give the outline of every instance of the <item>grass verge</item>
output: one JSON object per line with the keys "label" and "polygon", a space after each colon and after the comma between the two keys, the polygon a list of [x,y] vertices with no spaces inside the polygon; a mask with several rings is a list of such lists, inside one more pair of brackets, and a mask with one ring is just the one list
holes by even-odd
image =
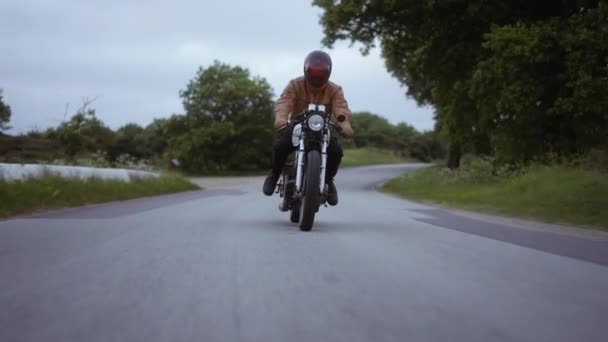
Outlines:
{"label": "grass verge", "polygon": [[402,156],[392,151],[379,149],[367,148],[360,148],[356,149],[345,149],[343,158],[341,163],[341,167],[350,167],[380,164],[392,164],[412,162],[412,159]]}
{"label": "grass verge", "polygon": [[21,181],[9,182],[0,179],[0,217],[7,217],[40,210],[54,209],[89,204],[131,199],[141,197],[179,192],[198,189],[200,188],[182,177],[174,175],[166,175],[159,178],[142,178],[134,179],[129,183],[116,180],[104,180],[97,178],[91,178],[86,180],[66,179],[51,174],[40,178],[33,178]]}
{"label": "grass verge", "polygon": [[386,183],[382,190],[417,200],[428,201],[465,209],[541,220],[552,223],[566,223],[596,227],[608,231],[608,174],[600,171],[583,170],[564,166],[536,166],[511,177],[493,177],[475,178],[435,166],[427,168],[420,169],[411,174],[401,176]]}
{"label": "grass verge", "polygon": [[[415,160],[404,157],[392,151],[388,150],[369,148],[359,148],[355,149],[344,149],[344,155],[340,167],[348,167],[363,166],[381,164],[392,164],[414,162]],[[240,177],[261,176],[265,176],[269,173],[267,168],[262,170],[234,171],[228,170],[213,172],[191,173],[187,172],[171,171],[172,173],[180,174],[185,177]]]}

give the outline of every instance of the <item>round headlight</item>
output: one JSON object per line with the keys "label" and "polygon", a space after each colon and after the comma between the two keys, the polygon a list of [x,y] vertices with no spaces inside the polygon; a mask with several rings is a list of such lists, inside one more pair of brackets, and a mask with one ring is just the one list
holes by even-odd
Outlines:
{"label": "round headlight", "polygon": [[325,122],[322,116],[315,114],[309,117],[307,121],[307,126],[313,131],[317,132],[321,130],[324,126]]}

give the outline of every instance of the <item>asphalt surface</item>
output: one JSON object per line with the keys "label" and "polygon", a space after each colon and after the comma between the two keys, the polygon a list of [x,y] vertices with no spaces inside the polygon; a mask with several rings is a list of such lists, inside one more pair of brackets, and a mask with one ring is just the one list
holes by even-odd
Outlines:
{"label": "asphalt surface", "polygon": [[466,341],[608,341],[608,236],[519,221],[466,214],[417,204],[374,191],[384,179],[400,174],[411,166],[377,167],[341,170],[337,181],[340,197],[339,207],[321,208],[313,232],[303,233],[276,209],[280,198],[262,196],[260,180],[217,186],[204,191],[51,212],[30,217],[0,221],[0,341]]}

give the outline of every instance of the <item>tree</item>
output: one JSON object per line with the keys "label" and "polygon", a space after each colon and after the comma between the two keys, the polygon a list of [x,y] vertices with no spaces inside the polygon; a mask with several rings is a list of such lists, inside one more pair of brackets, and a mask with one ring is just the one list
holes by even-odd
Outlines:
{"label": "tree", "polygon": [[414,127],[403,122],[396,125],[391,124],[386,118],[369,112],[358,112],[353,114],[353,128],[357,133],[353,139],[355,147],[372,147],[388,149],[405,152],[412,138],[419,133]]}
{"label": "tree", "polygon": [[115,138],[113,143],[109,149],[110,159],[115,160],[118,156],[127,154],[138,159],[152,157],[152,152],[146,143],[146,137],[144,134],[144,128],[134,123],[129,123],[119,128],[115,133]]}
{"label": "tree", "polygon": [[207,68],[200,67],[195,78],[189,82],[185,90],[180,91],[187,117],[196,126],[206,125],[212,122],[236,122],[242,120],[251,120],[255,118],[257,122],[271,119],[267,116],[272,111],[264,113],[272,103],[272,89],[265,79],[258,77],[251,78],[249,71],[238,66],[234,67],[215,61],[213,65]]}
{"label": "tree", "polygon": [[[540,89],[532,89],[534,94],[555,92],[555,82],[543,83],[544,78],[536,79],[540,69],[531,75],[525,74],[535,58],[551,58],[542,55],[544,49],[530,50],[530,61],[518,59],[492,61],[498,52],[510,50],[500,48],[499,37],[508,35],[509,27],[535,27],[526,38],[545,38],[534,34],[534,30],[545,28],[545,33],[564,34],[569,29],[580,28],[578,36],[566,34],[559,38],[567,45],[568,36],[572,37],[570,58],[565,53],[543,67],[542,72],[558,76],[561,66],[570,64],[572,72],[562,73],[559,82],[580,83],[585,91],[579,91],[574,85],[567,91],[574,94],[572,100],[563,102],[562,109],[575,104],[594,103],[594,113],[605,113],[605,107],[597,101],[585,102],[589,97],[603,97],[596,92],[603,83],[590,80],[593,71],[605,76],[606,60],[602,51],[606,46],[605,36],[606,26],[602,1],[584,0],[575,1],[477,0],[456,0],[446,1],[424,0],[395,1],[389,0],[314,0],[313,4],[324,10],[321,20],[325,33],[324,44],[330,46],[338,40],[363,43],[363,54],[379,43],[389,72],[408,88],[407,95],[421,104],[432,104],[436,110],[436,119],[450,140],[448,166],[457,167],[464,148],[486,154],[494,151],[492,144],[502,144],[502,140],[496,137],[495,122],[487,113],[497,97],[507,99],[510,95],[501,93],[517,87],[514,74],[491,74],[497,70],[507,73],[514,71],[528,80],[533,76],[533,85],[540,85]],[[545,130],[533,116],[549,114],[542,108],[525,112],[529,124],[536,124],[533,128],[525,125],[524,133],[530,128],[532,133]],[[550,116],[556,124],[563,125],[573,121],[563,120],[566,115],[575,116],[576,110],[568,110],[564,115]],[[571,20],[577,23],[589,20],[586,26],[574,24],[565,29],[552,25],[552,21],[562,24]],[[580,70],[585,58],[590,58],[599,69]],[[587,47],[581,55],[576,52],[577,42]],[[517,137],[518,141],[531,145],[536,141]],[[505,82],[500,76],[510,76],[515,83]],[[524,43],[526,35],[520,31],[519,41]],[[531,46],[524,44],[520,46],[511,45],[514,50]],[[598,13],[600,20],[593,21],[591,13]],[[553,133],[543,137],[552,140],[558,139]],[[491,79],[500,81],[498,87],[494,87]],[[597,39],[592,37],[591,30],[597,30]],[[510,64],[510,69],[495,69]],[[529,81],[525,87],[534,87]],[[504,55],[505,59],[516,56]],[[528,91],[523,87],[520,94]],[[531,150],[532,155],[540,152]],[[484,97],[493,92],[494,96]]]}
{"label": "tree", "polygon": [[355,147],[369,147],[385,149],[393,151],[407,157],[412,157],[421,161],[429,161],[439,159],[445,157],[445,145],[444,138],[438,130],[421,133],[416,130],[413,126],[403,122],[393,125],[384,117],[368,112],[358,112],[353,114],[353,127],[357,133],[353,139]]}
{"label": "tree", "polygon": [[608,86],[608,29],[606,25],[608,18],[608,5],[600,4],[598,8],[582,10],[567,17],[557,17],[542,21],[528,24],[521,23],[493,28],[487,35],[483,47],[492,54],[480,63],[472,80],[471,94],[483,114],[481,122],[484,130],[491,133],[492,143],[500,157],[508,161],[528,160],[551,153],[566,156],[584,153],[605,143],[608,139],[608,98],[604,95]]}
{"label": "tree", "polygon": [[183,169],[194,172],[219,172],[233,169],[233,167],[239,168],[238,161],[230,157],[234,152],[238,153],[237,149],[233,142],[236,137],[236,131],[232,122],[214,122],[208,127],[198,127],[187,133],[172,139],[171,144],[173,148],[178,151],[178,158],[182,163]]}
{"label": "tree", "polygon": [[404,122],[402,122],[395,125],[392,133],[393,137],[391,143],[394,149],[403,150],[407,149],[413,139],[420,134],[414,127]]}
{"label": "tree", "polygon": [[[481,1],[466,1],[462,0],[446,1],[419,0],[415,1],[369,1],[349,0],[337,2],[333,0],[315,0],[313,3],[325,11],[321,20],[325,33],[324,44],[330,46],[337,40],[346,39],[363,43],[362,53],[366,53],[379,42],[389,72],[407,87],[407,95],[415,100],[421,105],[434,105],[438,117],[450,138],[453,154],[460,155],[460,147],[467,139],[476,113],[471,111],[474,107],[468,95],[467,76],[475,66],[484,32],[489,25],[483,12],[489,6],[481,7]],[[452,163],[448,166],[455,167],[457,163]]]}
{"label": "tree", "polygon": [[201,172],[233,170],[250,170],[268,167],[273,142],[272,115],[273,110],[272,89],[265,79],[251,76],[248,70],[237,66],[232,66],[215,61],[208,69],[200,67],[196,75],[180,93],[186,113],[184,119],[189,131],[169,137],[169,148],[182,162],[186,171]]}
{"label": "tree", "polygon": [[367,112],[361,112],[352,114],[353,129],[357,132],[353,139],[356,147],[371,147],[388,148],[392,141],[393,137],[394,126],[385,118],[378,115]]}
{"label": "tree", "polygon": [[48,131],[51,138],[55,138],[60,144],[66,154],[70,157],[74,157],[80,153],[101,151],[106,152],[114,142],[114,133],[110,128],[106,127],[102,121],[97,118],[96,113],[94,109],[87,108],[91,102],[87,100],[70,119],[70,120],[61,124],[55,129]]}
{"label": "tree", "polygon": [[7,125],[10,120],[11,114],[11,110],[10,106],[4,103],[3,98],[3,89],[0,88],[0,132],[11,128],[11,127]]}

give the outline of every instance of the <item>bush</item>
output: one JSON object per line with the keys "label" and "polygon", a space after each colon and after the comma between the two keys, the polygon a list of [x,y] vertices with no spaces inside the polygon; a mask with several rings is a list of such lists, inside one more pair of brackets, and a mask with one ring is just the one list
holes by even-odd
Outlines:
{"label": "bush", "polygon": [[0,138],[0,162],[21,163],[34,163],[41,160],[49,160],[57,158],[61,158],[65,155],[60,151],[60,147],[59,143],[51,139],[45,138],[22,136],[14,136],[2,135]]}
{"label": "bush", "polygon": [[608,151],[598,149],[594,149],[579,157],[574,159],[572,164],[579,167],[590,170],[596,170],[606,172],[608,172]]}

